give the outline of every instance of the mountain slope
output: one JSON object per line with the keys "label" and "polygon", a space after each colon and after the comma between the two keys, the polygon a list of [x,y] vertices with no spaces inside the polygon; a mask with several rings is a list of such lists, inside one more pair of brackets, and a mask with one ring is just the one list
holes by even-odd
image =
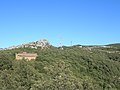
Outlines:
{"label": "mountain slope", "polygon": [[[90,47],[86,46],[82,47],[78,45],[77,46],[65,47],[63,47],[63,49],[50,46],[48,48],[42,49],[41,48],[35,49],[27,47],[28,48],[18,48],[10,50],[0,51],[0,90],[120,90],[120,52],[118,49],[103,47]],[[21,52],[25,52],[23,51],[29,52],[33,52],[38,53],[38,58],[34,61],[29,61],[23,60],[19,61],[15,60],[15,53]]]}

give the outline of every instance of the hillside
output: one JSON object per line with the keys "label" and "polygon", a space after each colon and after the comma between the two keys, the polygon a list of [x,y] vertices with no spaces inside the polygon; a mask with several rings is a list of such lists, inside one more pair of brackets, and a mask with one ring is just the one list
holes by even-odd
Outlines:
{"label": "hillside", "polygon": [[[40,48],[36,48],[38,49],[27,47],[10,49],[6,50],[1,50],[0,53],[0,90],[120,90],[120,44],[117,44],[117,49],[115,44],[110,44],[112,45],[102,46],[83,46],[77,45],[69,47],[63,47],[63,49],[51,46],[47,48],[42,49]],[[15,53],[19,53],[17,52],[22,52],[37,53],[38,55],[37,59],[35,61],[19,60],[20,61],[15,60]]]}

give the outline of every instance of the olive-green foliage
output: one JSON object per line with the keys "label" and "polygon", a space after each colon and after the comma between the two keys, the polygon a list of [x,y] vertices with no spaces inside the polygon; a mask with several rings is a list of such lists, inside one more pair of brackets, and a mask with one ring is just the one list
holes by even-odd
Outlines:
{"label": "olive-green foliage", "polygon": [[[120,90],[120,53],[115,51],[117,49],[113,49],[111,50],[116,52],[114,53],[109,53],[106,52],[105,53],[106,49],[96,49],[89,51],[91,50],[85,50],[81,48],[78,47],[80,46],[67,47],[63,47],[64,49],[53,47],[52,46],[46,49],[42,49],[21,48],[10,50],[0,51],[0,90]],[[38,53],[38,58],[34,61],[21,60],[19,61],[15,60],[15,53],[21,52],[33,52]]]}

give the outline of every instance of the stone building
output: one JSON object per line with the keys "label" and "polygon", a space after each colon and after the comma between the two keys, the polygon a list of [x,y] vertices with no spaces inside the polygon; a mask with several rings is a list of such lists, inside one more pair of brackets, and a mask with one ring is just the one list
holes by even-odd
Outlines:
{"label": "stone building", "polygon": [[17,53],[16,56],[16,60],[26,59],[30,61],[31,60],[35,60],[37,56],[37,53],[31,53],[23,52],[21,53]]}

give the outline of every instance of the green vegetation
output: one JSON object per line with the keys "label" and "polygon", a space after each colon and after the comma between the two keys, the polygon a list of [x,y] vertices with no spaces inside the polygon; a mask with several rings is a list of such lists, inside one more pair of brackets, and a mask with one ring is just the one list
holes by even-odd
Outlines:
{"label": "green vegetation", "polygon": [[[107,48],[99,48],[91,50],[86,50],[82,48],[80,48],[78,44],[77,46],[69,47],[64,47],[63,51],[62,49],[50,46],[49,48],[45,49],[40,49],[22,48],[11,50],[0,51],[0,90],[120,90],[120,55],[119,48],[105,49]],[[19,61],[15,60],[15,53],[22,52],[24,51],[29,52],[33,52],[38,53],[38,57],[35,61],[31,61],[21,60]],[[120,47],[118,44],[117,47]]]}

